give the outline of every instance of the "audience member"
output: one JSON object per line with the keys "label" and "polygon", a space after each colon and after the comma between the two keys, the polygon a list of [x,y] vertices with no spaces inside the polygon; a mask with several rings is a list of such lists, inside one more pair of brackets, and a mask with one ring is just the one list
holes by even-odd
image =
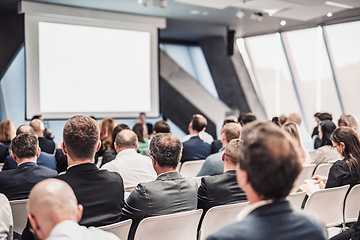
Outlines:
{"label": "audience member", "polygon": [[243,116],[241,120],[239,120],[239,121],[241,125],[242,126],[246,125],[246,124],[251,122],[257,120],[256,116],[252,113],[251,112],[247,113]]}
{"label": "audience member", "polygon": [[64,172],[66,171],[68,167],[67,156],[63,153],[62,149],[56,149],[55,152],[56,167],[57,171],[59,174]]}
{"label": "audience member", "polygon": [[355,118],[351,115],[343,115],[339,118],[338,123],[338,127],[342,126],[346,126],[351,128],[355,130],[355,132],[359,134],[359,130],[357,122]]}
{"label": "audience member", "polygon": [[326,188],[330,188],[337,187],[349,184],[351,188],[360,182],[360,139],[358,134],[352,129],[348,127],[339,127],[333,131],[330,137],[333,145],[341,156],[345,159],[339,160],[334,163],[330,169],[328,177],[322,176],[314,176],[313,179],[317,180],[317,183],[319,183],[321,189]]}
{"label": "audience member", "polygon": [[330,137],[332,133],[336,128],[336,125],[330,120],[326,120],[320,122],[318,130],[319,135],[319,139],[321,140],[319,147],[315,152],[315,154],[311,162],[311,163],[316,164],[316,166],[323,163],[333,162],[340,159],[341,157],[335,148],[333,148],[332,143]]}
{"label": "audience member", "polygon": [[10,200],[17,200],[24,199],[28,198],[28,195],[33,186],[40,181],[49,178],[57,176],[57,172],[48,168],[36,165],[36,160],[40,154],[40,150],[37,138],[34,134],[23,133],[16,136],[12,141],[12,152],[11,154],[13,158],[17,163],[18,167],[15,169],[0,172],[0,193],[3,193]]}
{"label": "audience member", "polygon": [[114,129],[116,125],[114,119],[110,118],[106,118],[102,119],[99,126],[100,130],[100,137],[101,145],[100,149],[96,152],[95,157],[95,164],[97,164],[99,157],[103,157],[105,150],[107,150],[111,149],[112,139],[112,134]]}
{"label": "audience member", "polygon": [[278,126],[281,126],[279,122],[279,118],[275,116],[275,117],[272,118],[271,122],[272,122]]}
{"label": "audience member", "polygon": [[[45,127],[44,136],[46,139],[53,140],[53,138],[54,138],[50,129],[46,128],[46,125]],[[44,121],[41,115],[34,115],[31,120],[31,121],[35,119],[37,119],[41,120],[44,124],[45,125]]]}
{"label": "audience member", "polygon": [[36,184],[30,193],[28,205],[27,209],[28,213],[28,217],[38,239],[43,240],[45,239],[50,240],[64,239],[71,240],[87,239],[88,240],[94,239],[120,240],[115,235],[93,227],[87,228],[78,224],[82,216],[83,207],[79,204],[73,191],[69,185],[62,181],[54,179],[48,179]]}
{"label": "audience member", "polygon": [[9,201],[6,197],[5,195],[0,193],[0,239],[3,240],[12,240],[13,238],[13,222],[12,213]]}
{"label": "audience member", "polygon": [[198,202],[197,209],[204,209],[203,215],[212,207],[220,205],[230,204],[235,203],[246,201],[246,196],[244,192],[240,188],[237,183],[236,176],[236,166],[238,162],[239,151],[242,143],[242,139],[232,139],[226,146],[226,150],[222,155],[222,159],[223,163],[224,173],[220,175],[203,177],[201,180],[201,185],[198,190]]}
{"label": "audience member", "polygon": [[149,139],[146,137],[147,135],[146,129],[143,124],[139,123],[137,123],[133,126],[132,130],[136,133],[138,140],[138,152],[140,153],[145,149],[149,147]]}
{"label": "audience member", "polygon": [[217,175],[222,174],[224,173],[223,156],[225,149],[225,148],[230,141],[234,139],[239,139],[241,136],[241,128],[240,124],[236,123],[228,123],[224,125],[221,138],[221,142],[223,147],[219,150],[219,152],[211,155],[207,157],[202,167],[197,175],[197,177],[209,175]]}
{"label": "audience member", "polygon": [[151,159],[148,157],[137,153],[138,144],[138,140],[136,134],[131,130],[123,130],[117,134],[115,142],[115,149],[117,153],[116,159],[106,164],[101,168],[113,172],[118,172],[122,176],[124,183],[124,188],[135,187],[140,183],[147,182],[155,180],[157,175],[153,168]]}
{"label": "audience member", "polygon": [[293,114],[290,114],[287,120],[287,122],[294,122],[297,126],[301,141],[303,145],[307,151],[310,151],[314,149],[314,145],[310,135],[305,128],[301,125],[302,121],[302,119],[300,115],[296,113],[291,113]]}
{"label": "audience member", "polygon": [[183,149],[181,161],[182,162],[194,160],[205,159],[210,153],[210,145],[202,140],[199,136],[199,132],[205,131],[207,125],[207,121],[206,118],[199,114],[195,114],[192,118],[188,128],[191,138],[183,143]]}
{"label": "audience member", "polygon": [[105,150],[103,154],[103,158],[100,166],[102,166],[107,163],[115,159],[117,153],[114,146],[115,146],[115,142],[116,136],[119,132],[125,129],[126,129],[130,130],[129,126],[125,124],[118,124],[114,129],[112,133],[112,140],[111,149]]}
{"label": "audience member", "polygon": [[150,123],[148,123],[146,122],[147,118],[145,113],[143,112],[142,111],[139,115],[138,119],[138,123],[140,123],[144,125],[145,126],[146,134],[144,135],[147,139],[148,135],[149,133],[150,135],[153,131],[153,125]]}
{"label": "audience member", "polygon": [[311,137],[314,138],[314,149],[318,149],[321,145],[321,141],[322,142],[319,136],[319,125],[321,121],[329,120],[332,121],[332,115],[329,113],[323,112],[325,113],[318,113],[314,115],[316,115],[315,119],[317,123],[317,125],[314,129],[312,134]]}
{"label": "audience member", "polygon": [[305,149],[304,148],[301,142],[299,133],[296,124],[292,122],[288,122],[281,126],[286,132],[290,134],[290,136],[294,139],[297,144],[299,152],[299,156],[302,164],[309,164],[310,162],[310,157],[308,151]]}
{"label": "audience member", "polygon": [[54,154],[55,148],[55,144],[53,140],[51,140],[44,138],[44,134],[45,128],[44,124],[42,121],[38,119],[35,119],[30,122],[30,126],[34,129],[36,135],[39,141],[39,145],[41,149],[41,151],[51,154]]}
{"label": "audience member", "polygon": [[140,221],[147,217],[174,213],[196,209],[197,203],[197,185],[194,179],[183,177],[175,170],[181,157],[182,145],[178,138],[169,133],[159,133],[152,137],[150,144],[150,152],[154,168],[158,176],[156,180],[151,182],[139,184],[126,200],[122,213],[121,220],[131,219],[133,220],[128,239],[132,240],[136,229]]}
{"label": "audience member", "polygon": [[[217,153],[223,147],[220,139],[217,139],[211,143],[211,154]],[[238,123],[238,121],[236,117],[232,115],[231,115],[227,117],[226,117],[222,124],[220,131],[220,138],[221,138],[222,133],[224,125],[231,122]]]}
{"label": "audience member", "polygon": [[314,240],[327,239],[327,232],[326,227],[313,217],[304,212],[295,212],[292,208],[289,202],[284,200],[290,192],[297,177],[301,169],[297,147],[291,138],[281,129],[269,122],[254,122],[245,126],[243,130],[243,144],[240,150],[239,162],[237,170],[237,181],[242,190],[246,193],[249,205],[242,210],[238,216],[238,222],[230,225],[220,230],[207,238],[207,240],[256,239],[301,239]]}
{"label": "audience member", "polygon": [[314,115],[315,120],[317,124],[314,128],[312,133],[311,135],[312,139],[314,136],[318,136],[319,135],[318,130],[319,124],[321,121],[318,117],[319,114],[321,114],[320,112],[316,112]]}
{"label": "audience member", "polygon": [[12,139],[15,137],[15,127],[13,123],[9,120],[2,120],[0,124],[0,163],[4,163],[6,157],[10,155],[10,147]]}
{"label": "audience member", "polygon": [[[54,155],[41,151],[39,156],[36,161],[37,165],[49,168],[49,169],[56,170],[56,163]],[[5,161],[3,166],[2,171],[4,171],[12,169],[16,169],[18,165],[17,165],[16,161],[11,157],[13,156],[8,156]],[[34,134],[36,137],[34,129],[30,126],[26,125],[22,125],[16,130],[16,135],[18,135],[22,133],[27,133]]]}
{"label": "audience member", "polygon": [[[151,135],[153,136],[158,133],[170,133],[170,128],[169,124],[165,121],[164,120],[160,120],[156,122],[153,127],[153,131]],[[149,148],[145,148],[141,153],[141,154],[146,156],[150,156],[150,153]]]}
{"label": "audience member", "polygon": [[284,115],[281,115],[279,118],[279,122],[281,126],[286,123],[287,119],[288,118]]}
{"label": "audience member", "polygon": [[360,213],[359,211],[359,216],[357,221],[356,222],[352,224],[352,226],[348,228],[344,231],[336,235],[329,239],[332,240],[360,240]]}
{"label": "audience member", "polygon": [[63,136],[62,151],[67,155],[68,165],[69,166],[66,173],[58,176],[58,178],[68,183],[74,191],[78,201],[84,208],[83,215],[80,221],[80,225],[91,226],[102,226],[114,223],[120,221],[121,210],[124,203],[124,189],[122,177],[117,173],[111,172],[104,170],[99,170],[94,163],[94,155],[101,146],[99,128],[95,120],[85,116],[78,115],[69,119],[65,124],[63,131]]}

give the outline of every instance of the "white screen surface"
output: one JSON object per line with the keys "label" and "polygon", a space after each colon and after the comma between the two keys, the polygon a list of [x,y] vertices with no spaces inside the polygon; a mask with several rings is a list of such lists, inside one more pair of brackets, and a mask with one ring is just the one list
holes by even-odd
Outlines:
{"label": "white screen surface", "polygon": [[39,93],[40,111],[49,113],[110,112],[149,112],[151,107],[150,74],[150,32],[115,29],[45,22],[39,22],[38,30],[39,38]]}

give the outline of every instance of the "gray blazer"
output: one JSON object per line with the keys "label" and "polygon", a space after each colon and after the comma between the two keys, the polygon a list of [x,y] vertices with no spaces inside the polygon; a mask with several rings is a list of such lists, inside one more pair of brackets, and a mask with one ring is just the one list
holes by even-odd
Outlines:
{"label": "gray blazer", "polygon": [[182,177],[178,172],[173,171],[171,172],[167,172],[159,175],[155,181],[144,183],[140,183],[128,197],[122,210],[121,221],[128,219],[132,219],[133,220],[128,239],[132,240],[134,237],[136,229],[141,220],[147,217],[169,214],[193,210],[197,209],[197,185],[196,180]]}

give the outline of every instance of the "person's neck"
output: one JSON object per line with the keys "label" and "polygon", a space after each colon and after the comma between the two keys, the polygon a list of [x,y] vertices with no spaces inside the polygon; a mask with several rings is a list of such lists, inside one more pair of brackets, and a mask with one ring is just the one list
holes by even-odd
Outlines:
{"label": "person's neck", "polygon": [[27,158],[17,159],[16,161],[18,165],[18,166],[23,163],[29,162],[33,162],[36,163],[37,158],[35,157],[30,157],[32,158]]}
{"label": "person's neck", "polygon": [[44,136],[43,132],[35,132],[35,134],[39,137],[43,137]]}
{"label": "person's neck", "polygon": [[221,141],[222,145],[222,147],[227,147],[225,146],[229,143],[226,141]]}
{"label": "person's neck", "polygon": [[174,171],[176,170],[175,168],[171,167],[158,167],[156,170],[157,175],[159,175],[163,173]]}
{"label": "person's neck", "polygon": [[190,135],[194,136],[198,136],[200,132],[199,132],[195,130],[190,129],[189,132]]}
{"label": "person's neck", "polygon": [[224,167],[224,172],[226,172],[230,170],[236,170],[236,166],[237,168],[236,164],[234,164],[230,163],[225,160],[223,163]]}
{"label": "person's neck", "polygon": [[116,152],[117,150],[117,153],[121,153],[120,152],[128,149],[132,149],[136,151],[134,147],[119,147],[121,148],[117,148]]}
{"label": "person's neck", "polygon": [[72,158],[68,155],[67,154],[68,168],[72,166],[88,163],[94,163],[94,159],[82,159]]}

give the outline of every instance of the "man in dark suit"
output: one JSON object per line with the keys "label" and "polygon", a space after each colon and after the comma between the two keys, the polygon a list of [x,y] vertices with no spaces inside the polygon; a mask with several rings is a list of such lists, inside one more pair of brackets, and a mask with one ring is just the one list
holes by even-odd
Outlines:
{"label": "man in dark suit", "polygon": [[36,165],[36,158],[40,155],[40,150],[36,136],[33,134],[27,133],[23,133],[16,136],[12,141],[12,155],[13,159],[17,162],[18,167],[16,169],[0,172],[0,193],[3,193],[9,200],[13,200],[26,199],[30,191],[34,185],[44,179],[53,177],[57,176],[57,172],[48,168]]}
{"label": "man in dark suit", "polygon": [[[41,150],[39,157],[38,157],[36,162],[39,166],[43,166],[53,170],[56,170],[56,163],[54,155],[46,153],[42,151]],[[2,170],[3,171],[4,171],[12,169],[16,169],[18,165],[17,165],[16,161],[11,157],[13,156],[8,156],[5,160]],[[22,133],[26,133],[35,134],[35,133],[34,129],[30,126],[26,125],[22,125],[16,130],[16,135],[18,135]]]}
{"label": "man in dark suit", "polygon": [[35,119],[30,122],[30,126],[34,129],[35,133],[37,136],[39,141],[39,145],[42,151],[43,151],[50,154],[54,154],[55,149],[55,145],[54,141],[46,138],[44,138],[44,134],[45,128],[44,123],[39,119]]}
{"label": "man in dark suit", "polygon": [[205,130],[207,125],[207,121],[206,118],[199,114],[195,114],[192,118],[188,128],[190,136],[190,139],[184,142],[183,143],[183,149],[181,161],[182,162],[194,160],[200,160],[205,159],[210,155],[211,149],[210,144],[206,143],[201,139],[200,140],[199,134],[200,132]]}
{"label": "man in dark suit", "polygon": [[315,218],[308,214],[294,211],[285,199],[292,189],[293,184],[301,169],[301,165],[298,152],[296,145],[284,131],[274,124],[270,122],[253,122],[246,125],[243,130],[243,144],[240,150],[239,163],[237,170],[237,181],[239,185],[245,192],[250,205],[244,208],[237,217],[239,222],[227,226],[207,238],[207,240],[219,240],[224,239],[228,240],[263,239],[285,240],[289,239],[298,240],[323,240],[327,239],[327,232],[326,227]]}
{"label": "man in dark suit", "polygon": [[238,186],[236,178],[236,166],[238,159],[238,153],[242,144],[242,140],[238,139],[233,139],[227,144],[225,152],[222,154],[222,158],[224,167],[224,173],[221,175],[219,175],[204,177],[201,180],[201,185],[198,190],[198,202],[197,209],[204,209],[203,215],[212,207],[220,205],[230,204],[235,203],[247,201],[246,196],[242,189]]}
{"label": "man in dark suit", "polygon": [[150,144],[150,152],[154,168],[158,176],[155,181],[139,184],[126,200],[120,220],[132,219],[133,220],[128,239],[132,240],[139,222],[143,219],[147,217],[182,212],[196,209],[197,201],[196,197],[197,191],[197,185],[194,179],[185,179],[175,170],[181,157],[182,145],[178,138],[169,133],[159,133],[152,137]]}

